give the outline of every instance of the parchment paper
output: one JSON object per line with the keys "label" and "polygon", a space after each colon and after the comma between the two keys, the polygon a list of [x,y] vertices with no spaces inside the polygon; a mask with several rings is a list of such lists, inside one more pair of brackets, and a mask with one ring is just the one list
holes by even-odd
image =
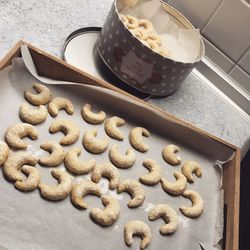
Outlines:
{"label": "parchment paper", "polygon": [[152,22],[157,33],[161,37],[162,41],[162,47],[165,48],[171,52],[171,56],[170,56],[173,60],[185,63],[193,63],[200,60],[203,55],[202,47],[200,40],[201,38],[199,29],[186,29],[162,8],[160,0],[136,0],[134,4],[130,4],[133,2],[130,0],[117,0],[118,11],[123,14],[128,14],[136,17],[142,19],[147,19]]}
{"label": "parchment paper", "polygon": [[[163,160],[161,154],[162,148],[169,143],[175,143],[181,147],[180,155],[183,160],[194,160],[199,162],[203,169],[203,178],[197,179],[193,185],[188,184],[188,189],[197,190],[203,198],[205,206],[204,213],[197,219],[190,219],[182,215],[178,209],[181,205],[191,205],[190,201],[182,197],[173,197],[165,193],[159,184],[153,187],[144,186],[146,197],[144,205],[136,209],[129,209],[126,204],[130,198],[126,193],[119,195],[114,191],[108,190],[108,182],[103,179],[99,184],[103,192],[116,197],[119,201],[121,208],[121,213],[117,222],[111,227],[103,228],[93,223],[89,217],[89,212],[92,207],[103,207],[99,198],[89,196],[85,198],[89,205],[89,209],[85,211],[81,211],[72,206],[69,198],[59,202],[49,202],[40,197],[38,190],[30,193],[22,193],[15,189],[12,183],[7,182],[1,173],[0,178],[0,248],[24,250],[35,249],[58,249],[62,250],[77,249],[91,250],[96,249],[127,249],[123,239],[123,227],[130,220],[143,220],[149,225],[152,231],[152,244],[146,249],[188,249],[192,250],[201,249],[200,244],[205,249],[215,249],[215,246],[222,237],[223,213],[223,192],[221,188],[222,169],[220,163],[226,161],[231,157],[233,152],[223,145],[188,129],[174,122],[168,121],[153,109],[146,109],[140,104],[110,90],[91,86],[67,84],[42,77],[35,77],[31,74],[36,75],[35,68],[26,47],[21,49],[24,60],[16,58],[10,67],[0,71],[0,122],[1,139],[4,139],[5,130],[11,125],[20,122],[18,115],[18,109],[24,101],[23,93],[27,88],[31,89],[33,82],[39,82],[38,78],[50,84],[49,86],[54,96],[62,96],[72,99],[76,113],[72,116],[68,116],[62,111],[58,116],[74,121],[81,129],[81,139],[73,146],[65,147],[65,151],[75,146],[81,146],[83,151],[80,158],[86,160],[96,158],[97,164],[108,160],[108,151],[100,155],[92,155],[84,150],[81,143],[82,137],[87,128],[98,128],[98,137],[106,136],[103,125],[90,125],[83,121],[80,114],[81,106],[88,101],[98,110],[105,110],[108,116],[118,115],[124,118],[128,122],[120,129],[126,136],[133,126],[144,126],[150,130],[151,134],[150,139],[145,139],[150,145],[150,150],[144,154],[136,152],[137,159],[135,165],[130,170],[119,170],[122,180],[129,178],[137,178],[148,171],[142,166],[143,159],[150,158],[157,160],[164,170],[165,177],[174,181],[173,171],[180,170],[180,166],[172,167]],[[180,224],[176,233],[170,236],[161,236],[157,230],[165,223],[161,219],[151,222],[147,218],[149,210],[158,203],[166,203],[172,206],[178,213]],[[30,141],[28,150],[38,157],[48,154],[39,148],[40,144],[48,139],[58,141],[63,135],[59,133],[51,135],[47,131],[53,119],[49,115],[45,123],[37,126],[40,138],[36,141]],[[50,176],[50,169],[38,166],[43,182],[51,184],[57,182]],[[127,137],[121,143],[110,138],[110,146],[117,143],[123,152],[130,146]],[[139,238],[135,237],[132,249],[139,249]],[[88,176],[77,176],[75,181],[90,177]]]}

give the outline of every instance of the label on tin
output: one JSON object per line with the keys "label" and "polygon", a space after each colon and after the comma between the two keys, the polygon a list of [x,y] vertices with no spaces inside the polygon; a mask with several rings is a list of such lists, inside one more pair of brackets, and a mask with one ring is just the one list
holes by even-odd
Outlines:
{"label": "label on tin", "polygon": [[131,51],[122,57],[121,66],[120,71],[138,82],[142,83],[144,82],[152,76],[152,73],[154,65],[150,63],[146,62],[137,56],[134,51]]}

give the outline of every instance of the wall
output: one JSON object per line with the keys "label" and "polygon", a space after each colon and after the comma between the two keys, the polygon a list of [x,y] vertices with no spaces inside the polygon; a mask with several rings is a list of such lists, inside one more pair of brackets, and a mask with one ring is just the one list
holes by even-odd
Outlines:
{"label": "wall", "polygon": [[225,72],[229,74],[240,86],[243,89],[250,95],[250,0],[170,0],[166,1],[173,6],[186,16],[196,27],[200,29],[202,34],[205,39],[206,51],[206,56],[214,62]]}

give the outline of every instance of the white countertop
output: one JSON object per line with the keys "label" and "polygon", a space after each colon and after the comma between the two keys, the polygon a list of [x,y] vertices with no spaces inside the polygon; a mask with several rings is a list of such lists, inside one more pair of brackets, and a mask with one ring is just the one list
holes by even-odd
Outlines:
{"label": "white countertop", "polygon": [[[61,57],[63,45],[67,36],[76,29],[89,26],[102,26],[113,0],[73,0],[69,1],[57,0],[41,0],[37,1],[33,0],[20,0],[14,1],[0,0],[0,58],[2,58],[15,43],[21,39],[31,43],[35,46],[56,56]],[[242,116],[226,102],[221,98],[193,73],[185,80],[185,81],[179,90],[173,95],[167,98],[151,100],[149,101],[156,105],[180,118],[192,123],[198,127],[239,147],[245,152],[249,148],[250,122]]]}

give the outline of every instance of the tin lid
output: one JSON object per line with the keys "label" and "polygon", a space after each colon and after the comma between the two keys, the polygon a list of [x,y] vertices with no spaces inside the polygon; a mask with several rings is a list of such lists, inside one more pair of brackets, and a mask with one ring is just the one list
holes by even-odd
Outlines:
{"label": "tin lid", "polygon": [[96,48],[96,42],[100,32],[102,28],[98,27],[85,27],[77,30],[73,32],[68,36],[64,45],[62,54],[63,60],[72,65],[100,79],[104,80],[125,91],[139,98],[146,100],[152,97],[150,94],[146,94],[126,84],[111,71],[102,60],[102,58],[100,57]]}

